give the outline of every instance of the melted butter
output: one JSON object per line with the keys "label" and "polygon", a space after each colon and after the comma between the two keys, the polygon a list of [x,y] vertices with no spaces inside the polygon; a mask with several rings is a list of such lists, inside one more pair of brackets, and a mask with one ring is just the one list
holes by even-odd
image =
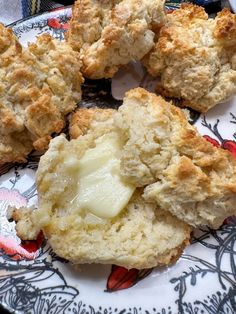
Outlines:
{"label": "melted butter", "polygon": [[95,147],[87,150],[82,158],[78,162],[79,172],[78,179],[79,177],[78,190],[75,200],[80,210],[87,211],[100,218],[112,218],[119,214],[129,201],[135,189],[132,185],[124,182],[120,174],[120,154],[122,147],[116,134],[112,133],[113,134],[107,134],[97,139],[95,143]]}

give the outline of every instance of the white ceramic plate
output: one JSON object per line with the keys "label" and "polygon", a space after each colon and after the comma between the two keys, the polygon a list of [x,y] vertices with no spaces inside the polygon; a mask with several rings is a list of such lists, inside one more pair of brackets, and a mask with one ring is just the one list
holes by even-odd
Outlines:
{"label": "white ceramic plate", "polygon": [[233,11],[236,12],[236,0],[229,0],[229,2]]}
{"label": "white ceramic plate", "polygon": [[[184,313],[195,314],[206,313],[210,314],[229,313],[236,314],[236,222],[234,218],[228,219],[225,225],[217,231],[205,230],[196,230],[191,245],[187,248],[179,261],[174,266],[142,271],[133,270],[128,271],[123,268],[109,265],[105,266],[97,265],[84,265],[77,268],[56,256],[40,236],[37,241],[27,242],[22,244],[15,234],[13,222],[8,222],[5,214],[8,205],[20,206],[33,204],[37,202],[36,188],[34,178],[39,156],[33,154],[26,165],[7,165],[0,168],[0,303],[14,313],[55,314],[61,313],[94,314],[168,314]],[[140,65],[131,63],[129,70],[119,72],[112,81],[106,80],[87,82],[84,87],[84,95],[81,105],[118,106],[125,89],[141,85],[149,89],[153,89],[153,81],[147,77]],[[196,113],[192,113],[192,119],[202,134],[207,135],[209,140],[224,147],[230,147],[232,152],[236,156],[236,144],[235,140],[236,124],[236,99],[222,105],[218,105],[205,116],[200,116]],[[13,27],[15,32],[23,44],[29,41],[35,41],[35,36],[44,32],[49,32],[57,38],[62,39],[72,10],[67,8],[44,14],[16,23]]]}

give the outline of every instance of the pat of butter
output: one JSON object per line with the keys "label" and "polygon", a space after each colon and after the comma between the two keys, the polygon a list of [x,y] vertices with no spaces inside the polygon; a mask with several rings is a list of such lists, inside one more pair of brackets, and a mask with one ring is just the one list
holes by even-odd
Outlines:
{"label": "pat of butter", "polygon": [[113,133],[104,135],[96,140],[94,148],[88,149],[79,161],[79,180],[76,201],[80,209],[88,211],[97,216],[103,218],[109,218],[114,217],[119,214],[122,209],[127,205],[135,189],[135,187],[123,181],[120,175],[120,153],[122,148],[117,135]]}

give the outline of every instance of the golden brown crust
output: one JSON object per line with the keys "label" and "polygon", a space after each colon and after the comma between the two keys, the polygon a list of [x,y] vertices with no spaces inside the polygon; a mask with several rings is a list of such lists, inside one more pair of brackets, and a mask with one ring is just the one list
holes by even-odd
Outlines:
{"label": "golden brown crust", "polygon": [[202,6],[198,6],[191,3],[182,3],[181,5],[181,9],[184,10],[184,15],[183,12],[180,10],[175,10],[167,14],[178,16],[180,21],[184,21],[186,22],[190,20],[193,20],[197,18],[205,20],[209,19],[208,18],[208,16],[206,12]]}
{"label": "golden brown crust", "polygon": [[34,221],[33,223],[32,216],[32,211],[35,209],[32,207],[22,207],[18,209],[14,208],[12,212],[11,217],[16,223],[16,232],[18,237],[22,240],[36,240],[38,235],[40,231],[40,229]]}
{"label": "golden brown crust", "polygon": [[121,172],[127,181],[139,187],[145,186],[144,195],[146,200],[156,202],[163,209],[169,211],[180,219],[194,226],[208,225],[215,229],[220,226],[225,218],[236,213],[234,204],[236,200],[236,161],[228,151],[215,147],[200,135],[195,127],[189,124],[184,113],[178,108],[165,101],[161,98],[140,88],[136,88],[127,92],[122,105],[115,116],[115,123],[125,144],[122,151],[121,164]]}
{"label": "golden brown crust", "polygon": [[163,262],[158,265],[161,266],[169,265],[173,264],[177,262],[181,256],[184,250],[190,243],[191,235],[191,231],[189,230],[190,231],[188,235],[186,233],[186,238],[181,245],[171,252],[171,256],[172,257],[168,258],[168,263],[166,256]]}
{"label": "golden brown crust", "polygon": [[77,102],[81,97],[81,91],[80,86],[83,79],[80,73],[80,67],[79,54],[75,52],[65,43],[60,43],[47,34],[38,37],[37,42],[29,45],[28,49],[23,49],[15,37],[10,29],[7,29],[0,25],[0,61],[1,67],[0,80],[0,164],[7,162],[24,162],[28,153],[34,148],[38,150],[43,150],[47,147],[53,133],[59,133],[64,126],[64,119],[65,115],[73,110]]}
{"label": "golden brown crust", "polygon": [[179,9],[167,15],[167,22],[162,28],[155,46],[149,55],[144,58],[143,62],[152,76],[160,76],[161,79],[157,87],[158,92],[167,97],[175,97],[183,100],[183,105],[188,106],[204,113],[218,103],[223,102],[236,93],[236,65],[235,67],[236,53],[235,45],[236,39],[236,15],[226,9],[219,13],[215,19],[209,19],[203,8],[192,4],[185,4]]}
{"label": "golden brown crust", "polygon": [[83,63],[82,72],[86,77],[95,79],[112,77],[121,65],[125,65],[132,60],[139,60],[152,48],[153,44],[154,33],[152,29],[158,29],[163,23],[165,18],[164,9],[164,0],[159,0],[151,1],[147,0],[143,1],[139,0],[105,1],[97,0],[77,0],[74,5],[69,31],[66,36],[67,40],[75,50],[80,51]]}
{"label": "golden brown crust", "polygon": [[85,108],[80,108],[74,113],[73,113],[70,119],[69,131],[71,139],[75,139],[82,135],[85,135],[90,127],[90,126],[93,119],[94,121],[95,115],[99,114],[103,116],[104,120],[108,119],[115,111],[116,110],[110,109],[90,108],[89,109]]}
{"label": "golden brown crust", "polygon": [[111,5],[108,1],[104,1],[102,6],[98,1],[84,0],[75,1],[75,2],[72,8],[72,16],[70,22],[70,26],[68,31],[65,36],[75,50],[79,51],[86,42],[89,45],[96,41],[100,38],[101,28],[101,22],[103,18],[102,15],[102,10],[107,13]]}
{"label": "golden brown crust", "polygon": [[222,11],[217,14],[215,30],[214,31],[214,35],[215,37],[221,44],[234,47],[236,43],[236,15],[230,12],[230,10],[226,8],[225,7]]}
{"label": "golden brown crust", "polygon": [[0,64],[1,66],[5,66],[10,58],[20,53],[22,49],[22,48],[16,37],[11,29],[9,28],[4,27],[4,25],[0,23],[0,53],[1,55],[0,60]]}
{"label": "golden brown crust", "polygon": [[23,163],[27,161],[27,156],[33,149],[32,141],[29,134],[27,130],[22,131],[18,132],[13,132],[9,135],[1,134],[0,147],[0,164],[8,163],[10,162],[14,162]]}

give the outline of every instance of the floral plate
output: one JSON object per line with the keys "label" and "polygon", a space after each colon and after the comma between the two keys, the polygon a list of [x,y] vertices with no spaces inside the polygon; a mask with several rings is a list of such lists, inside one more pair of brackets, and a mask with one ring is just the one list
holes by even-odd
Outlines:
{"label": "floral plate", "polygon": [[[89,314],[169,314],[184,313],[195,314],[206,313],[210,314],[229,313],[236,314],[236,219],[231,217],[227,219],[222,227],[217,232],[208,229],[196,230],[193,236],[191,245],[186,249],[178,262],[172,266],[140,271],[135,269],[127,270],[121,267],[106,265],[84,265],[76,267],[55,255],[41,234],[36,241],[21,242],[17,237],[14,228],[14,222],[6,220],[6,210],[9,205],[22,206],[37,203],[37,196],[34,178],[40,156],[36,154],[31,154],[28,159],[28,163],[23,165],[13,164],[4,165],[0,169],[0,303],[12,313],[56,314],[60,313]],[[83,106],[118,107],[120,103],[125,90],[139,85],[151,90],[156,83],[147,75],[139,64],[131,63],[128,68],[119,72],[112,81],[108,80],[86,81],[83,87],[83,101],[78,105]],[[206,115],[199,116],[197,112],[191,112],[191,120],[205,137],[215,145],[229,150],[236,158],[236,98],[226,103],[217,106]],[[63,39],[71,13],[71,8],[65,8],[40,15],[18,22],[11,27],[24,45],[28,41],[34,41],[37,35],[47,31],[59,39]]]}

